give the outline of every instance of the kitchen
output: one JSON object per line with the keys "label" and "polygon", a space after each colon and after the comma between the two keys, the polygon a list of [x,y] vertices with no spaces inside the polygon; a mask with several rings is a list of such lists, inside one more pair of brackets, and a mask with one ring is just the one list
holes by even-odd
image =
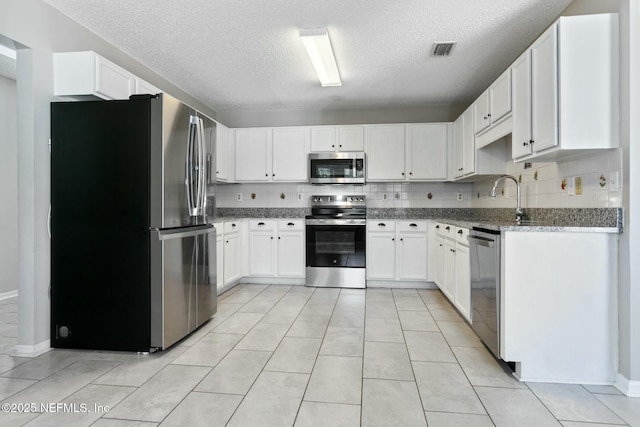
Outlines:
{"label": "kitchen", "polygon": [[[622,125],[620,129],[622,152],[615,150],[605,159],[598,155],[578,160],[547,164],[534,162],[534,167],[524,170],[522,164],[508,163],[506,172],[515,176],[522,174],[524,203],[525,208],[567,207],[574,208],[625,208],[625,226],[620,238],[620,255],[622,270],[619,274],[620,346],[620,370],[628,380],[635,378],[637,358],[632,356],[637,345],[634,340],[638,323],[634,320],[637,315],[631,308],[637,296],[632,273],[636,267],[630,265],[633,251],[633,218],[630,214],[634,201],[624,196],[633,193],[634,153],[631,145],[626,145],[633,134],[631,122],[625,122],[635,98],[628,99],[631,88],[623,85],[621,91],[623,102],[621,108]],[[515,203],[514,196],[491,200],[488,196],[493,180],[474,184],[466,183],[370,183],[363,187],[349,187],[339,190],[344,194],[362,194],[367,196],[368,208],[496,208],[513,209]],[[270,184],[245,183],[219,186],[218,208],[308,208],[308,202],[318,188],[307,184],[278,184],[273,189]],[[31,226],[39,230],[35,241],[31,241],[31,249],[40,248],[47,231],[40,226],[46,223],[47,205],[40,197],[49,186],[46,182],[48,155],[44,153],[32,160],[32,175],[38,177],[30,192],[21,193],[21,197],[31,197],[37,201]],[[283,123],[283,118],[276,113],[271,113],[271,121],[267,123],[255,121],[255,113],[237,114],[218,114],[217,119],[231,128],[248,127],[247,120],[255,126],[308,125],[369,123],[357,117],[331,117],[324,122],[314,121],[314,114],[310,112],[304,121]],[[45,52],[55,50],[42,40],[50,38],[41,36],[46,30],[30,20],[20,28],[14,23],[3,20],[0,31],[13,39],[36,49],[35,64],[47,64],[50,58]],[[172,93],[181,94],[182,92],[152,75],[143,67],[101,40],[65,50],[94,50],[112,58],[117,58],[120,65]],[[450,114],[439,110],[424,120],[424,113],[418,120],[410,108],[402,112],[385,114],[374,123],[423,123],[427,121],[453,121],[461,111]],[[42,341],[49,331],[46,320],[37,316],[33,324],[21,344],[34,346]],[[43,106],[31,112],[29,119],[38,139],[49,132]],[[563,179],[581,175],[585,183],[582,196],[570,196],[561,188]],[[33,279],[25,278],[33,291],[48,288],[47,266],[41,270],[36,268],[25,269],[34,273]],[[601,174],[609,184],[612,180],[609,172],[619,172],[624,181],[619,192],[601,189],[599,182]],[[572,14],[606,11],[595,2],[574,2]],[[49,258],[37,249],[30,258],[21,260],[23,266],[37,265]],[[39,313],[40,295],[37,291],[26,303],[26,309],[33,308],[33,313]],[[21,16],[28,6],[9,5],[10,15]],[[622,16],[630,19],[629,8],[637,7],[624,2],[612,8],[621,8]],[[632,60],[621,54],[623,75],[628,75]],[[43,18],[44,12],[40,19],[51,19],[58,24],[67,26],[69,21],[62,17]],[[192,105],[207,111],[206,106],[184,94]],[[33,10],[49,10],[35,1]],[[604,173],[598,170],[605,160],[609,165]],[[621,44],[634,42],[621,37]],[[514,192],[513,187],[506,185],[504,190]],[[38,82],[37,67],[32,78]],[[627,22],[621,17],[621,27]],[[439,115],[446,115],[445,119],[437,119]],[[298,201],[298,193],[302,194],[302,201]],[[242,200],[238,201],[238,192]],[[462,200],[458,201],[459,192]]]}

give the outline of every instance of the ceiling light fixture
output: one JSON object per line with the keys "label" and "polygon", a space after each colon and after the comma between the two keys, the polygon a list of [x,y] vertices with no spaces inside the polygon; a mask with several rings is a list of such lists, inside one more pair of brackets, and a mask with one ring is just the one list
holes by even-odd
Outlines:
{"label": "ceiling light fixture", "polygon": [[329,38],[328,32],[326,28],[316,28],[314,29],[304,29],[300,30],[300,35],[306,50],[322,86],[341,86],[342,83]]}

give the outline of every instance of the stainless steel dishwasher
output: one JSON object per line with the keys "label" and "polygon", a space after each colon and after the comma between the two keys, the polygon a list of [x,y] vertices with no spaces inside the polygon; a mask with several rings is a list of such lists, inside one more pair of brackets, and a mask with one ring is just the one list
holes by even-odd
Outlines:
{"label": "stainless steel dishwasher", "polygon": [[496,357],[500,358],[500,271],[500,232],[477,227],[473,227],[468,236],[470,251],[471,293],[471,324],[473,329],[486,346],[491,350]]}

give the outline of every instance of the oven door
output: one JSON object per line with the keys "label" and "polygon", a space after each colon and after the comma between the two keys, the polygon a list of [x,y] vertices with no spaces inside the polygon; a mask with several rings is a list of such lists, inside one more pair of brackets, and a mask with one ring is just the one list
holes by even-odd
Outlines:
{"label": "oven door", "polygon": [[364,220],[307,220],[306,225],[306,267],[365,268],[366,258],[365,254],[366,240],[366,228]]}

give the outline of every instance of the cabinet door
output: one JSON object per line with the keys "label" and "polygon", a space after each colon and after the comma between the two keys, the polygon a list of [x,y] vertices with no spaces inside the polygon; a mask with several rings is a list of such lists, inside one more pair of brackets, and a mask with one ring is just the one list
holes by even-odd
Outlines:
{"label": "cabinet door", "polygon": [[251,231],[249,234],[249,274],[252,276],[275,276],[275,267],[276,247],[274,231]]}
{"label": "cabinet door", "polygon": [[558,142],[558,116],[557,111],[558,105],[557,32],[557,25],[553,25],[531,46],[531,106],[533,151],[538,152],[556,146]]}
{"label": "cabinet door", "polygon": [[449,239],[444,239],[444,275],[443,280],[444,284],[442,288],[443,293],[448,297],[450,301],[454,302],[455,280],[455,243]]}
{"label": "cabinet door", "polygon": [[367,268],[367,278],[372,279],[391,280],[395,280],[395,266],[396,262],[395,251],[396,246],[395,237],[395,233],[385,232],[368,233]]}
{"label": "cabinet door", "polygon": [[269,181],[271,173],[271,129],[235,129],[235,163],[236,181]]}
{"label": "cabinet door", "polygon": [[470,320],[470,261],[469,248],[463,245],[457,244],[455,250],[455,274],[454,299],[454,303],[465,319]]}
{"label": "cabinet door", "polygon": [[162,91],[143,80],[138,78],[135,78],[135,94],[157,94],[162,92]]}
{"label": "cabinet door", "polygon": [[105,59],[96,55],[95,59],[96,75],[96,86],[95,90],[109,98],[117,100],[128,99],[133,93],[134,77],[125,70]]}
{"label": "cabinet door", "polygon": [[463,114],[464,119],[463,126],[463,139],[462,143],[463,155],[463,175],[468,175],[476,172],[476,154],[475,137],[473,117],[473,112],[471,108],[468,108]]}
{"label": "cabinet door", "polygon": [[278,237],[277,243],[278,249],[278,265],[277,272],[278,276],[291,277],[304,277],[304,258],[305,250],[304,231],[298,232],[281,232]]}
{"label": "cabinet door", "polygon": [[225,234],[224,243],[225,241],[224,252],[224,281],[225,285],[238,279],[240,275],[240,265],[239,250],[240,246],[239,235],[238,233],[234,233],[230,234]]}
{"label": "cabinet door", "polygon": [[432,124],[423,124],[407,125],[407,133],[408,137],[406,155],[408,174],[409,180],[447,180],[447,174],[448,124],[444,123],[436,123]]}
{"label": "cabinet door", "polygon": [[224,249],[225,247],[224,242],[224,238],[222,234],[218,232],[216,239],[216,266],[217,288],[219,293],[224,286]]}
{"label": "cabinet door", "polygon": [[445,254],[444,238],[441,236],[436,236],[435,243],[435,264],[434,281],[439,288],[444,291],[444,252]]}
{"label": "cabinet door", "polygon": [[229,169],[228,160],[229,162],[228,143],[229,129],[225,126],[219,123],[218,122],[216,129],[216,179],[219,181],[225,182],[229,181]]}
{"label": "cabinet door", "polygon": [[427,254],[428,242],[426,233],[400,233],[398,245],[398,278],[401,280],[418,280],[427,281]]}
{"label": "cabinet door", "polygon": [[512,90],[511,73],[509,68],[489,87],[489,102],[490,122],[494,123],[512,111]]}
{"label": "cabinet door", "polygon": [[513,108],[512,121],[513,125],[512,140],[512,156],[514,159],[531,154],[532,148],[530,143],[531,137],[531,66],[530,51],[528,50],[516,60],[512,66],[513,104]]}
{"label": "cabinet door", "polygon": [[454,123],[453,136],[453,150],[454,154],[453,163],[453,174],[454,178],[458,178],[464,176],[464,133],[465,115],[463,114],[458,117]]}
{"label": "cabinet door", "polygon": [[378,181],[400,181],[405,180],[405,125],[383,125],[381,126],[372,126],[367,129],[367,180]]}
{"label": "cabinet door", "polygon": [[337,136],[336,134],[337,128],[333,126],[322,126],[318,127],[312,127],[310,133],[310,152],[332,152],[336,151],[337,140]]}
{"label": "cabinet door", "polygon": [[476,133],[480,132],[490,126],[489,96],[489,91],[487,90],[476,99],[473,104],[474,118],[474,129]]}
{"label": "cabinet door", "polygon": [[356,126],[339,126],[338,129],[337,142],[338,146],[336,147],[338,151],[365,151],[365,127],[360,125]]}
{"label": "cabinet door", "polygon": [[296,181],[300,182],[308,180],[307,169],[310,133],[308,127],[298,127],[294,128],[274,128],[272,138],[272,181]]}

